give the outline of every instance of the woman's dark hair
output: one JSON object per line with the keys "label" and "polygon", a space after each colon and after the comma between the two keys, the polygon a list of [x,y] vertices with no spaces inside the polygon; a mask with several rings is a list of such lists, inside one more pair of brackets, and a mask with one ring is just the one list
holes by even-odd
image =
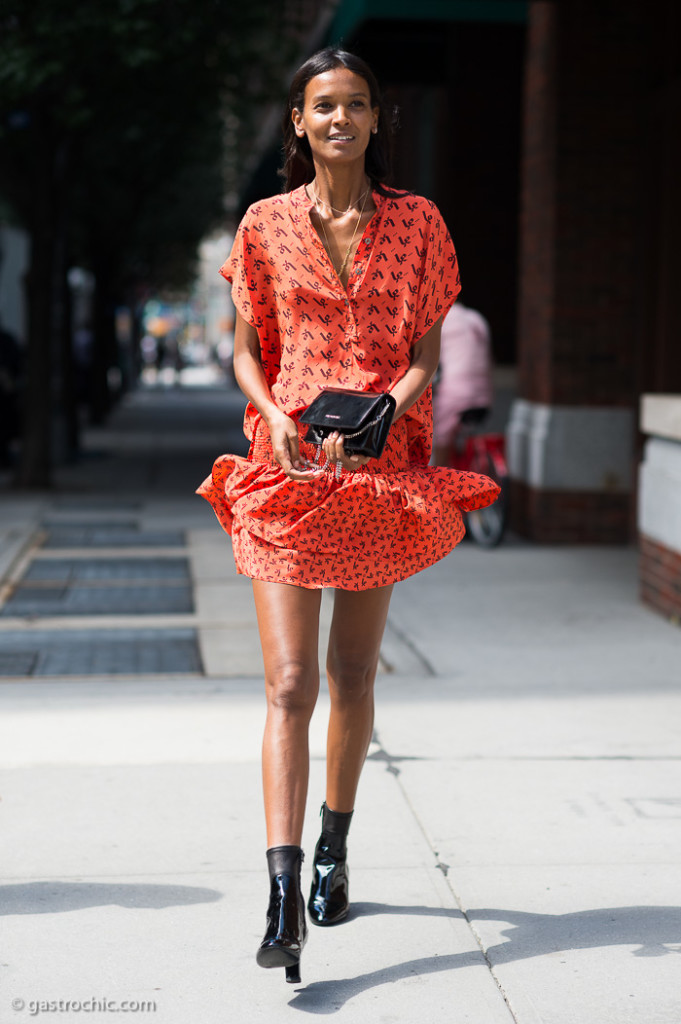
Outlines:
{"label": "woman's dark hair", "polygon": [[305,90],[308,83],[317,76],[333,69],[343,67],[364,79],[369,87],[371,108],[379,107],[378,131],[371,134],[365,157],[365,168],[374,189],[381,194],[393,195],[382,186],[389,179],[391,167],[390,137],[392,128],[391,118],[382,99],[377,80],[368,65],[360,58],[339,48],[329,47],[314,54],[297,71],[292,81],[282,123],[283,135],[284,165],[280,173],[285,179],[285,192],[290,191],[311,181],[314,176],[314,167],[308,138],[297,136],[292,120],[293,109],[303,110]]}

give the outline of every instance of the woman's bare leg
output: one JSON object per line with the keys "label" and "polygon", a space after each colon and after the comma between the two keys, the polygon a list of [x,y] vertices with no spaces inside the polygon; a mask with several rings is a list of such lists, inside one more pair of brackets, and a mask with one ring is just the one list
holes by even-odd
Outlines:
{"label": "woman's bare leg", "polygon": [[308,727],[319,691],[318,646],[319,616],[321,592],[285,584],[269,583],[253,580],[253,589],[264,661],[267,704],[267,716],[262,749],[264,797],[268,847],[301,844],[309,771]]}
{"label": "woman's bare leg", "polygon": [[359,592],[336,590],[327,659],[327,673],[331,702],[327,742],[327,778],[326,805],[337,813],[353,811],[358,782],[373,732],[374,710],[374,685],[383,634],[393,586],[387,586]]}

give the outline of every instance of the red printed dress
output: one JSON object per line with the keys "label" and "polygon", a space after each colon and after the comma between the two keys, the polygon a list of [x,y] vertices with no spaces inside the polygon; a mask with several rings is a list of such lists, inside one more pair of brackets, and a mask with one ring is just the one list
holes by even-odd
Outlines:
{"label": "red printed dress", "polygon": [[[461,288],[453,243],[434,203],[416,195],[372,196],[377,208],[360,241],[345,289],[310,219],[311,202],[302,188],[252,205],[240,224],[230,257],[219,271],[232,283],[232,298],[239,313],[258,331],[263,369],[275,403],[295,420],[324,387],[332,386],[373,392],[388,391],[409,369],[413,345],[449,310]],[[431,388],[392,426],[383,456],[337,479],[330,470],[307,482],[291,481],[274,461],[268,429],[253,405],[246,407],[244,430],[251,443],[248,459],[222,454],[197,492],[211,503],[223,528],[231,534],[237,570],[251,578],[315,588],[368,589],[402,580],[444,557],[464,536],[462,512],[493,503],[499,487],[485,476],[428,466],[432,436]],[[315,449],[301,440],[301,456],[314,459]]]}

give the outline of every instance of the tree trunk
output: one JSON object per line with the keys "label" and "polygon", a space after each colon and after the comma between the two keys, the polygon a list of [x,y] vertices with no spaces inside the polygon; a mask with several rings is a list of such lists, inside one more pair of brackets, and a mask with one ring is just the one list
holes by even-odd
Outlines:
{"label": "tree trunk", "polygon": [[67,456],[71,459],[77,456],[79,449],[79,422],[74,353],[73,348],[73,322],[71,293],[66,274],[64,274],[62,282],[61,339],[60,354],[61,360],[61,378],[60,401],[65,424]]}
{"label": "tree trunk", "polygon": [[54,444],[53,427],[61,427],[59,402],[62,388],[62,335],[67,309],[64,299],[68,221],[67,204],[68,146],[65,140],[56,142],[49,114],[38,111],[35,117],[34,136],[33,199],[30,228],[31,252],[27,283],[27,353],[26,392],[22,444],[16,482],[19,487],[45,489],[51,487]]}
{"label": "tree trunk", "polygon": [[49,142],[41,131],[36,147],[36,156],[33,219],[30,227],[31,253],[26,285],[27,313],[26,382],[22,441],[16,479],[17,486],[27,488],[50,488],[52,481],[52,467],[50,430],[51,422],[53,354],[52,337],[52,289],[54,257],[54,227],[53,156]]}
{"label": "tree trunk", "polygon": [[94,337],[93,346],[92,379],[90,393],[90,420],[93,425],[101,425],[105,420],[113,405],[113,401],[108,372],[117,365],[117,350],[115,326],[115,302],[109,284],[112,271],[108,260],[102,259],[95,267],[95,288],[93,318]]}

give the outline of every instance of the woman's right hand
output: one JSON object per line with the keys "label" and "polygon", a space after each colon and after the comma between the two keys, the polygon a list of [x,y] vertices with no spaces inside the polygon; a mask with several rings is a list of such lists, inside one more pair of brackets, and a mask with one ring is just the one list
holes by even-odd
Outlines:
{"label": "woman's right hand", "polygon": [[300,457],[297,423],[275,405],[260,360],[260,343],[257,330],[236,311],[233,365],[236,379],[241,389],[263,418],[269,430],[275,459],[285,474],[293,480],[306,481],[314,479],[320,471],[305,467]]}
{"label": "woman's right hand", "polygon": [[278,410],[267,418],[267,423],[270,433],[274,457],[286,475],[293,480],[308,481],[316,478],[320,471],[316,469],[303,469],[303,462],[300,457],[298,427],[295,421],[284,413]]}

